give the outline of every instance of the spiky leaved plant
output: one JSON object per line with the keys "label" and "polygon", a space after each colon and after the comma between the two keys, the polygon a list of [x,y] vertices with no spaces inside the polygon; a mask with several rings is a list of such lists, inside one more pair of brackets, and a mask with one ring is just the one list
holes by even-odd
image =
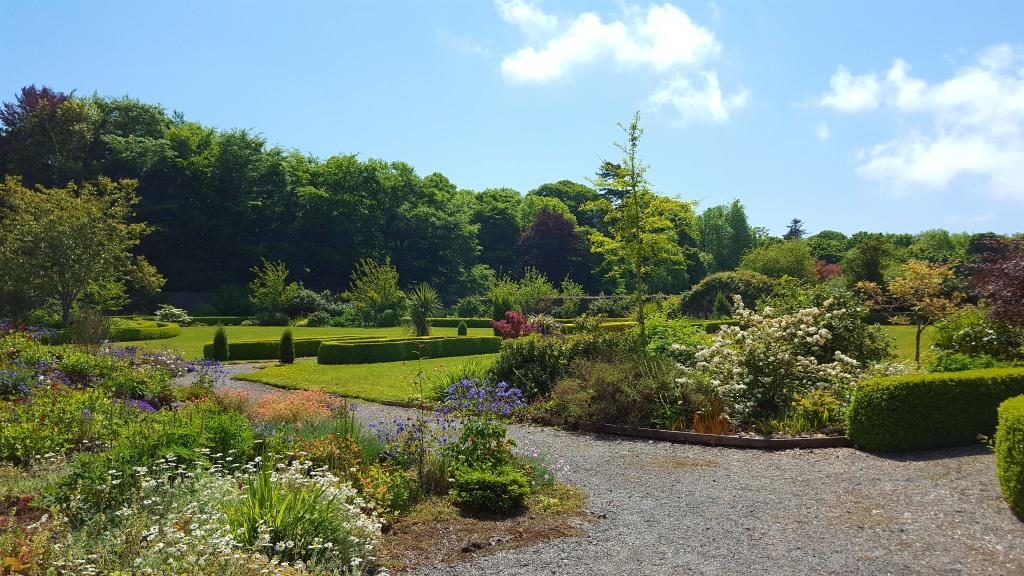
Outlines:
{"label": "spiky leaved plant", "polygon": [[412,288],[407,296],[410,324],[416,336],[428,336],[430,332],[429,318],[437,313],[441,307],[440,299],[436,290],[426,283],[422,283]]}

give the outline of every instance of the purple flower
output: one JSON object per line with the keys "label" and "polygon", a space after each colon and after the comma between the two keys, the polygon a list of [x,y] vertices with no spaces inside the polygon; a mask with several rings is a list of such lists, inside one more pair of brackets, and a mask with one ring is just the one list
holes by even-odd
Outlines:
{"label": "purple flower", "polygon": [[149,413],[154,413],[158,410],[144,400],[131,399],[124,402],[125,405],[136,409],[142,412]]}

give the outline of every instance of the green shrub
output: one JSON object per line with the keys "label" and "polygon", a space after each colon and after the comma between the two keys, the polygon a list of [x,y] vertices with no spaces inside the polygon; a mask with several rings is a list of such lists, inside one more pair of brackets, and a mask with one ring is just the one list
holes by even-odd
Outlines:
{"label": "green shrub", "polygon": [[566,376],[570,365],[577,359],[595,359],[612,356],[621,352],[635,350],[639,344],[635,332],[628,330],[606,330],[596,323],[580,322],[579,331],[564,337],[548,337],[537,334],[502,341],[500,354],[491,368],[491,379],[496,382],[506,382],[522,391],[525,399],[533,400],[547,395],[557,381]]}
{"label": "green shrub", "polygon": [[674,362],[666,358],[648,358],[643,354],[632,354],[604,361],[580,360],[573,363],[566,377],[558,381],[552,392],[548,409],[554,423],[576,429],[593,430],[603,424],[617,424],[646,427],[656,424],[668,427],[673,422],[661,422],[666,407],[678,412],[673,420],[695,410],[694,404],[681,396],[681,388],[677,382]]}
{"label": "green shrub", "polygon": [[430,335],[430,317],[441,311],[442,307],[439,295],[435,289],[428,284],[422,283],[412,288],[407,296],[409,323],[415,335],[421,337]]}
{"label": "green shrub", "polygon": [[310,314],[306,319],[306,325],[310,327],[320,327],[329,325],[331,321],[331,317],[329,313],[321,309]]}
{"label": "green shrub", "polygon": [[997,473],[1003,497],[1018,517],[1024,520],[1024,396],[1018,396],[1002,402],[998,409],[998,424],[995,441]]}
{"label": "green shrub", "polygon": [[1024,330],[1012,327],[1003,323],[993,321],[984,309],[971,306],[967,306],[951,314],[935,324],[934,347],[942,351],[971,356],[989,356],[996,359],[1006,360],[1024,357]]}
{"label": "green shrub", "polygon": [[295,348],[293,340],[292,332],[290,329],[286,329],[282,334],[279,346],[279,360],[281,364],[290,364],[294,363],[295,357]]}
{"label": "green shrub", "polygon": [[105,392],[95,389],[78,390],[60,387],[56,388],[43,387],[36,389],[27,402],[0,402],[0,461],[11,462],[20,465],[30,464],[34,458],[48,454],[62,455],[74,449],[89,448],[112,439],[118,431],[135,414],[129,408],[112,400]]}
{"label": "green shrub", "polygon": [[317,355],[319,364],[351,364],[388,362],[428,358],[433,358],[487,354],[497,352],[501,344],[501,339],[496,337],[433,337],[336,340],[324,342],[320,347]]}
{"label": "green shrub", "polygon": [[376,326],[381,327],[394,327],[399,325],[401,318],[396,310],[388,309],[382,312],[377,319]]}
{"label": "green shrub", "polygon": [[982,355],[974,356],[955,352],[941,351],[929,362],[927,367],[929,372],[956,372],[979,369],[996,367],[1000,364],[996,359],[986,355]]}
{"label": "green shrub", "polygon": [[181,330],[179,324],[159,321],[135,320],[117,320],[112,321],[110,329],[110,340],[116,342],[173,338],[180,335]]}
{"label": "green shrub", "polygon": [[747,307],[753,307],[756,301],[772,292],[773,284],[773,279],[758,273],[741,270],[733,272],[722,272],[713,274],[703,279],[683,295],[676,309],[666,311],[670,317],[678,317],[687,316],[707,318],[711,316],[714,308],[714,302],[720,292],[729,300],[735,295],[740,295]]}
{"label": "green shrub", "polygon": [[491,319],[479,317],[460,317],[458,318],[429,318],[430,324],[435,327],[456,328],[461,324],[465,324],[469,328],[491,328]]}
{"label": "green shrub", "polygon": [[651,316],[646,323],[647,347],[648,351],[659,356],[670,358],[681,364],[688,364],[692,363],[699,349],[710,344],[710,340],[706,333],[704,326],[682,319],[671,320],[661,316]]}
{"label": "green shrub", "polygon": [[711,319],[716,320],[729,319],[732,314],[732,306],[726,297],[722,292],[718,292],[713,303]]}
{"label": "green shrub", "polygon": [[468,336],[468,328],[465,322],[461,321],[458,326],[457,331],[457,336]]}
{"label": "green shrub", "polygon": [[222,409],[212,403],[201,403],[176,411],[162,411],[135,419],[131,427],[119,427],[108,451],[82,454],[73,462],[67,475],[58,483],[54,498],[73,520],[79,520],[101,511],[118,507],[138,488],[135,467],[151,467],[160,460],[171,457],[179,464],[189,465],[196,462],[216,462],[239,465],[249,461],[255,454],[255,435],[248,420],[239,413]]}
{"label": "green shrub", "polygon": [[970,444],[976,442],[978,435],[990,436],[995,432],[997,408],[1007,398],[1024,393],[1024,368],[995,368],[962,372],[923,374],[888,377],[864,381],[857,385],[849,410],[848,434],[857,446],[865,450],[881,452],[898,452]]}
{"label": "green shrub", "polygon": [[497,470],[481,469],[482,470],[464,469],[456,472],[454,488],[451,493],[452,501],[459,507],[469,511],[501,514],[505,514],[522,507],[530,492],[528,479],[523,473],[510,467],[506,467]]}
{"label": "green shrub", "polygon": [[210,350],[207,350],[204,346],[204,357],[211,358],[222,362],[229,360],[229,347],[226,332],[223,326],[218,326]]}

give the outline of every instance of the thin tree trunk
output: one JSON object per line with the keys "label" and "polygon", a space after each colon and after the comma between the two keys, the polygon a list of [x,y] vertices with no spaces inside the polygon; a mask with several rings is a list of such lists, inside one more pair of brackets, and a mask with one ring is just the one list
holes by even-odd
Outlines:
{"label": "thin tree trunk", "polygon": [[918,368],[920,367],[920,354],[921,338],[923,331],[926,327],[926,325],[918,324],[916,329],[915,340],[915,361]]}

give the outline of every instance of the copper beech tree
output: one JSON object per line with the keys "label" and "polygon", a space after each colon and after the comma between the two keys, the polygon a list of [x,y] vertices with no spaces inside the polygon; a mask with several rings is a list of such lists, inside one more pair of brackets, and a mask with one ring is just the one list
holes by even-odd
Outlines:
{"label": "copper beech tree", "polygon": [[884,288],[877,283],[864,281],[857,284],[857,289],[868,297],[868,305],[875,309],[896,313],[892,318],[893,322],[915,325],[915,363],[920,364],[921,337],[926,328],[956,309],[963,299],[963,294],[951,286],[954,276],[952,266],[947,264],[932,264],[918,260],[909,260],[900,267],[897,275],[892,278]]}

